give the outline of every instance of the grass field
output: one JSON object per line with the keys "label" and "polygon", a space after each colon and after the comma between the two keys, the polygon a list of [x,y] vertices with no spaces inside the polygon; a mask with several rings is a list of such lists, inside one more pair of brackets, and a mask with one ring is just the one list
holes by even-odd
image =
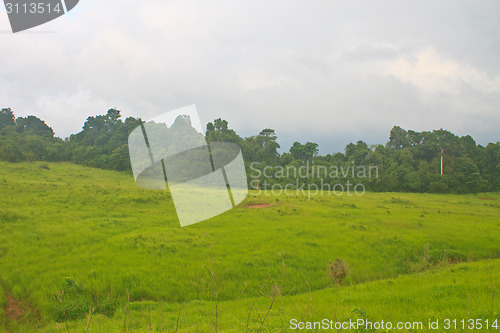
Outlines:
{"label": "grass field", "polygon": [[[500,196],[496,193],[472,195],[446,195],[387,193],[368,193],[363,196],[290,196],[251,192],[246,200],[236,208],[210,220],[180,229],[169,192],[138,189],[131,175],[64,164],[23,163],[19,164],[0,163],[0,331],[77,331],[110,332],[131,330],[196,332],[215,331],[215,325],[220,332],[287,331],[290,319],[319,320],[326,318],[341,320],[366,316],[375,320],[422,320],[450,317],[458,319],[500,319],[498,295],[500,291]],[[249,208],[253,204],[271,204],[262,208]]]}

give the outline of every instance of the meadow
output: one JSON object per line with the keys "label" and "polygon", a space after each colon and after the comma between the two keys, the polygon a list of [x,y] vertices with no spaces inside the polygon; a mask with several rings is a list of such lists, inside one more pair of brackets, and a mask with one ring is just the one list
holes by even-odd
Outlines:
{"label": "meadow", "polygon": [[167,191],[145,190],[136,186],[131,175],[124,172],[106,171],[64,163],[0,163],[0,331],[91,332],[139,331],[150,332],[267,332],[288,331],[291,318],[306,320],[365,318],[376,320],[422,320],[450,317],[458,319],[479,318],[500,321],[499,291],[500,287],[500,193],[484,193],[473,195],[387,193],[367,193],[363,196],[333,195],[273,195],[267,192],[250,192],[246,200],[236,208],[202,223],[180,228],[171,197]]}

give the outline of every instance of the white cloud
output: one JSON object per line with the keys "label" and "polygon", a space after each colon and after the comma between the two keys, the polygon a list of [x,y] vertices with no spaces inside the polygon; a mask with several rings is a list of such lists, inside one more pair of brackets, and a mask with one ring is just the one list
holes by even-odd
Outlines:
{"label": "white cloud", "polygon": [[496,73],[489,73],[483,70],[477,69],[470,65],[462,63],[446,57],[440,54],[432,47],[427,47],[414,54],[402,56],[395,59],[378,61],[374,68],[380,73],[392,75],[404,82],[409,82],[413,84],[424,92],[429,93],[446,93],[455,95],[459,95],[465,89],[472,89],[480,91],[484,93],[500,93],[500,75]]}

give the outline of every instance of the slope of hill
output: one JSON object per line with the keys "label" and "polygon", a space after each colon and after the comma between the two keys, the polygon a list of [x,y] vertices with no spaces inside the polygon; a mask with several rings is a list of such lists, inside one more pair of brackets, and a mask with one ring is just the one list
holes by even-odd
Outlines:
{"label": "slope of hill", "polygon": [[[247,320],[249,328],[275,331],[297,316],[306,319],[343,319],[363,316],[362,311],[352,312],[353,308],[363,308],[370,318],[389,320],[458,317],[498,317],[499,262],[494,258],[500,258],[500,195],[496,193],[473,195],[450,195],[383,193],[367,193],[362,197],[328,194],[308,197],[301,194],[274,196],[266,192],[252,192],[240,206],[208,221],[180,229],[169,192],[138,189],[129,173],[99,170],[66,163],[10,163],[0,162],[0,286],[0,304],[7,310],[9,298],[24,308],[23,315],[14,317],[0,313],[0,324],[12,331],[45,328],[58,331],[57,326],[86,329],[88,313],[93,331],[111,331],[136,328],[174,331],[181,306],[179,329],[187,331],[213,331],[215,319],[214,295],[219,303],[218,325],[222,331],[245,331]],[[249,208],[253,204],[269,204],[261,208]]]}

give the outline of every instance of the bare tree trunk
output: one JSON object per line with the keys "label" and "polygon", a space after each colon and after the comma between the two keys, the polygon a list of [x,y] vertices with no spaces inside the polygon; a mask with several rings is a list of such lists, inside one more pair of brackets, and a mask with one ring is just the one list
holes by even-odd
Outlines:
{"label": "bare tree trunk", "polygon": [[442,177],[443,174],[443,156],[444,150],[445,149],[441,148],[441,168],[440,173]]}

